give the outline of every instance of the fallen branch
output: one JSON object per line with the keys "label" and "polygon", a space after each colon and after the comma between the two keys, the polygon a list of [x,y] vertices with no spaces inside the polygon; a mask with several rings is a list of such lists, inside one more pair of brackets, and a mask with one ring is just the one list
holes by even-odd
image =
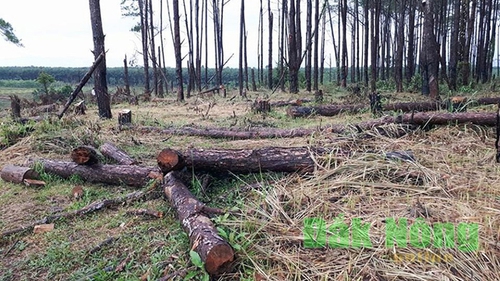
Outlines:
{"label": "fallen branch", "polygon": [[134,187],[143,187],[152,180],[161,181],[161,176],[159,176],[159,170],[155,167],[146,167],[134,165],[119,165],[97,164],[89,166],[85,165],[79,165],[75,163],[63,161],[46,159],[38,159],[32,162],[38,162],[42,164],[44,172],[55,174],[61,177],[66,178],[76,175],[85,181],[103,183],[113,185],[126,185]]}
{"label": "fallen branch", "polygon": [[228,270],[230,265],[234,259],[234,252],[231,246],[222,238],[218,235],[218,231],[208,217],[202,211],[205,205],[197,200],[189,191],[183,183],[175,177],[174,171],[164,176],[164,182],[163,186],[165,194],[176,211],[178,219],[181,223],[183,228],[188,235],[190,240],[191,249],[197,252],[200,256],[205,266],[205,270],[210,274],[220,274]]}
{"label": "fallen branch", "polygon": [[157,198],[162,195],[155,194],[153,190],[147,191],[138,191],[127,194],[125,196],[113,199],[104,199],[100,201],[94,202],[78,210],[73,211],[50,216],[48,216],[42,219],[21,227],[3,232],[1,234],[0,238],[4,238],[16,234],[32,231],[36,225],[51,223],[61,219],[68,219],[73,218],[77,216],[82,216],[114,206],[120,205],[126,202],[131,202],[148,199]]}
{"label": "fallen branch", "polygon": [[105,156],[115,161],[120,165],[135,165],[139,163],[136,161],[131,157],[124,151],[112,144],[112,143],[107,142],[105,143],[99,147],[100,152]]}

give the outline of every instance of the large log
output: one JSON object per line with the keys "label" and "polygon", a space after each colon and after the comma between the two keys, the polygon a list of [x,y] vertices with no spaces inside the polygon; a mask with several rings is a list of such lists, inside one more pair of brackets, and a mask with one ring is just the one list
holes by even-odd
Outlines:
{"label": "large log", "polygon": [[191,249],[198,253],[205,266],[205,270],[210,274],[214,275],[223,273],[228,270],[234,258],[234,252],[231,246],[224,239],[219,236],[216,228],[206,214],[210,208],[206,208],[205,204],[198,201],[181,181],[175,177],[175,172],[171,172],[165,175],[163,187],[165,194],[169,201],[176,211],[178,219],[181,223],[183,228],[188,235],[190,240]]}
{"label": "large log", "polygon": [[159,169],[155,167],[146,167],[134,165],[107,165],[97,164],[89,166],[85,165],[79,165],[75,163],[48,159],[38,159],[31,162],[38,162],[42,164],[45,172],[52,173],[64,178],[68,178],[74,175],[78,176],[84,180],[90,182],[103,183],[113,185],[126,185],[134,187],[143,187],[152,180],[158,180]]}
{"label": "large log", "polygon": [[121,165],[134,165],[139,163],[136,161],[125,152],[119,148],[112,144],[108,142],[107,142],[102,145],[98,148],[103,155],[112,159]]}
{"label": "large log", "polygon": [[290,129],[264,128],[249,130],[236,129],[218,128],[198,128],[194,127],[166,128],[148,127],[144,126],[136,128],[143,133],[150,132],[155,132],[163,134],[176,135],[199,136],[204,137],[240,140],[248,139],[283,138],[300,137],[309,136],[318,130],[312,129],[302,129],[304,128]]}
{"label": "large log", "polygon": [[365,104],[356,104],[352,105],[326,105],[310,107],[298,106],[292,106],[287,109],[287,115],[294,118],[299,117],[304,117],[316,114],[316,115],[327,116],[334,116],[344,112],[355,113],[366,108]]}
{"label": "large log", "polygon": [[18,183],[22,183],[27,179],[39,179],[39,176],[37,172],[30,168],[11,165],[7,165],[2,169],[1,173],[1,177],[4,181],[9,182]]}
{"label": "large log", "polygon": [[[192,167],[198,170],[218,172],[246,173],[269,172],[312,172],[316,165],[315,154],[325,154],[326,149],[301,147],[266,147],[268,148],[248,149],[196,149],[194,148],[181,152],[169,149],[165,149],[160,152],[157,158],[158,163],[163,173],[167,173],[173,170],[177,170],[186,167]],[[340,154],[347,154],[347,152],[336,152]]]}

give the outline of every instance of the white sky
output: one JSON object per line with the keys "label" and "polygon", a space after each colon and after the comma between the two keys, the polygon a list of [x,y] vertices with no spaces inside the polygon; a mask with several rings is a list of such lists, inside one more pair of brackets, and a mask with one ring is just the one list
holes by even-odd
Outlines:
{"label": "white sky", "polygon": [[[0,0],[0,17],[12,24],[15,33],[22,41],[25,47],[21,48],[0,38],[0,66],[38,66],[89,67],[93,61],[93,56],[91,52],[93,45],[90,21],[89,0]],[[130,58],[136,57],[137,64],[142,65],[142,58],[136,51],[142,49],[138,35],[129,30],[139,19],[125,18],[121,16],[120,4],[121,0],[101,0],[101,13],[103,24],[103,29],[106,36],[105,46],[108,51],[107,56],[107,67],[122,66],[125,53]],[[234,56],[226,66],[233,67],[238,67],[239,17],[240,0],[232,0],[225,6],[224,19],[224,43],[226,60],[234,52]],[[257,45],[259,0],[245,1],[248,38],[249,66],[257,65]],[[164,24],[166,28],[163,33],[166,46],[165,52],[168,66],[175,66],[174,56],[167,15],[164,1]],[[159,7],[159,1],[155,1],[153,4],[156,11]],[[213,26],[209,23],[209,37],[213,30]],[[184,29],[184,18],[181,16],[181,28]],[[213,40],[209,38],[209,47],[213,48]],[[266,14],[263,22],[268,23]],[[209,60],[209,68],[214,65]],[[181,39],[187,37],[181,33]],[[182,5],[179,10],[183,14]],[[264,49],[266,57],[267,45]],[[187,45],[186,39],[183,46]],[[209,10],[209,22],[211,18]],[[268,42],[266,36],[264,42]]]}

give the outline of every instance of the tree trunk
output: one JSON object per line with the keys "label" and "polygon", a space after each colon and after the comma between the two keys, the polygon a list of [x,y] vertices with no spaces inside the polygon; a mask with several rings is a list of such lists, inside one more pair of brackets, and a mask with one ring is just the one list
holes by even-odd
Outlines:
{"label": "tree trunk", "polygon": [[240,13],[240,26],[239,47],[239,60],[238,79],[239,95],[241,96],[245,95],[243,93],[244,84],[243,86],[243,56],[244,50],[243,46],[244,42],[244,31],[245,33],[244,24],[244,11],[245,7],[244,4],[244,0],[241,0]]}
{"label": "tree trunk", "polygon": [[114,185],[124,185],[141,188],[145,186],[153,179],[158,180],[159,170],[155,167],[145,167],[133,165],[104,165],[98,164],[89,166],[85,165],[79,165],[73,162],[68,162],[56,160],[44,159],[38,159],[34,161],[42,164],[44,172],[54,174],[64,178],[69,178],[72,176],[76,175],[85,181],[99,183]]}
{"label": "tree trunk", "polygon": [[459,38],[460,20],[460,9],[461,5],[459,0],[455,0],[453,4],[453,15],[452,22],[453,22],[451,35],[450,39],[450,43],[449,74],[449,83],[451,91],[457,91],[457,81],[458,75],[457,71],[458,65]]}
{"label": "tree trunk", "polygon": [[152,0],[145,0],[149,2],[148,5],[149,16],[150,24],[149,22],[150,36],[149,35],[150,43],[150,51],[152,64],[153,72],[153,91],[156,96],[158,93],[158,75],[157,64],[158,66],[156,55],[156,50],[154,38],[155,37],[154,30],[153,17],[153,13]]}
{"label": "tree trunk", "polygon": [[407,83],[410,83],[414,75],[415,71],[415,25],[416,9],[417,11],[416,4],[416,0],[409,0],[409,7],[408,12],[409,10],[408,35],[407,33],[408,39],[407,58],[406,75],[406,79]]}
{"label": "tree trunk", "polygon": [[395,70],[396,92],[403,92],[403,65],[404,43],[405,35],[404,31],[405,21],[405,14],[406,0],[401,0],[400,7],[398,17],[398,22],[396,23],[397,29],[396,28],[397,48],[395,62]]}
{"label": "tree trunk", "polygon": [[125,152],[119,148],[112,144],[108,142],[105,143],[99,147],[99,151],[105,156],[113,160],[119,164],[120,165],[135,165],[139,163],[136,161]]}
{"label": "tree trunk", "polygon": [[170,128],[141,127],[137,129],[142,133],[153,132],[162,134],[173,135],[198,136],[219,139],[244,140],[248,139],[287,138],[308,136],[314,133],[317,130],[311,129],[288,129],[266,128],[248,130],[220,128],[200,128],[192,127]]}
{"label": "tree trunk", "polygon": [[317,91],[318,89],[319,67],[319,53],[318,55],[320,41],[319,43],[319,31],[320,31],[319,27],[320,19],[319,5],[319,0],[315,0],[315,22],[314,35],[313,64],[313,76],[312,74],[313,82],[313,90]]}
{"label": "tree trunk", "polygon": [[[97,98],[98,110],[100,118],[108,119],[112,118],[110,103],[110,97],[108,91],[106,75],[106,60],[104,55],[101,63],[97,65],[94,74],[94,88]],[[96,60],[101,53],[105,55],[105,44],[104,46],[105,37],[103,32],[100,8],[100,0],[89,0],[92,28],[94,47],[93,53]]]}
{"label": "tree trunk", "polygon": [[324,153],[324,149],[315,149],[304,147],[266,147],[268,148],[250,149],[191,149],[181,152],[169,149],[165,149],[160,152],[157,158],[159,166],[163,173],[167,173],[173,170],[178,170],[187,167],[193,168],[198,171],[242,173],[279,172],[310,172],[314,171],[317,159],[314,159],[314,154],[319,153]]}
{"label": "tree trunk", "polygon": [[342,88],[347,86],[348,66],[348,61],[347,40],[347,0],[342,0],[340,1],[341,9],[340,7],[341,12],[342,24],[342,46],[341,59],[342,63],[341,68],[341,84]]}
{"label": "tree trunk", "polygon": [[149,94],[151,90],[150,89],[149,64],[148,49],[148,35],[149,31],[148,26],[148,13],[147,4],[143,2],[149,0],[138,0],[139,9],[140,17],[141,37],[142,41],[142,52],[144,68],[144,90],[145,94]]}
{"label": "tree trunk", "polygon": [[232,261],[234,260],[234,252],[231,246],[223,239],[218,234],[217,229],[208,217],[210,208],[196,199],[189,191],[185,185],[177,178],[175,173],[172,172],[165,175],[163,187],[166,196],[175,210],[184,230],[189,236],[191,246],[190,248],[198,253],[208,273],[214,275],[223,273],[229,269]]}
{"label": "tree trunk", "polygon": [[[288,53],[289,81],[290,92],[295,94],[299,92],[299,85],[298,76],[300,68],[301,62],[301,46],[300,23],[300,12],[296,8],[296,4],[294,0],[291,0],[289,8],[289,20]],[[300,7],[300,0],[297,0],[297,3]]]}
{"label": "tree trunk", "polygon": [[174,28],[174,45],[176,65],[177,90],[177,101],[181,102],[184,101],[183,81],[182,70],[181,42],[180,38],[179,9],[178,0],[173,0],[173,6]]}
{"label": "tree trunk", "polygon": [[439,98],[438,75],[440,59],[439,58],[439,48],[436,41],[436,37],[434,33],[434,0],[430,0],[422,3],[424,12],[423,43],[423,49],[421,53],[421,59],[422,63],[421,67],[422,71],[422,94],[427,95],[432,99],[435,100]]}
{"label": "tree trunk", "polygon": [[364,61],[364,83],[367,88],[369,84],[369,66],[368,62],[369,52],[370,24],[369,15],[369,2],[365,0],[364,7],[364,20],[365,18],[364,25],[364,57],[363,55]]}
{"label": "tree trunk", "polygon": [[306,48],[305,53],[306,51],[305,60],[305,75],[306,91],[311,92],[312,87],[311,86],[311,80],[312,74],[311,76],[312,62],[312,39],[313,41],[312,32],[312,14],[313,16],[312,7],[312,0],[306,0]]}
{"label": "tree trunk", "polygon": [[22,167],[10,165],[5,165],[7,166],[4,166],[1,172],[1,178],[6,182],[11,182],[20,184],[24,182],[24,180],[29,179],[39,179],[39,175],[33,169],[25,167]]}
{"label": "tree trunk", "polygon": [[268,19],[269,23],[268,52],[268,89],[273,89],[273,14],[271,11],[271,0],[268,0]]}
{"label": "tree trunk", "polygon": [[124,65],[124,77],[125,91],[126,95],[130,96],[131,92],[130,91],[130,84],[129,80],[128,65],[127,57],[125,54],[125,57],[123,61]]}

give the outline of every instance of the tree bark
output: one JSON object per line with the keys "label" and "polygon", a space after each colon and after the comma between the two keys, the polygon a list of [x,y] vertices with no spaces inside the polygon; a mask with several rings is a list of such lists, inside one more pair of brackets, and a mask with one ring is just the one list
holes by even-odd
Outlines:
{"label": "tree bark", "polygon": [[248,173],[271,172],[313,172],[316,165],[315,154],[320,154],[324,153],[324,149],[318,149],[303,147],[266,147],[268,148],[250,149],[191,149],[181,152],[169,149],[165,149],[160,152],[157,158],[160,167],[163,173],[188,167],[203,171],[214,172]]}
{"label": "tree bark", "polygon": [[216,228],[207,215],[208,208],[191,194],[187,188],[176,176],[173,171],[165,175],[163,187],[166,196],[175,210],[184,230],[188,234],[190,241],[191,249],[198,253],[205,266],[205,270],[210,274],[215,275],[223,273],[229,269],[231,264],[234,259],[234,252],[231,246],[224,239],[219,236]]}
{"label": "tree bark", "polygon": [[104,54],[101,64],[97,64],[94,76],[94,88],[97,98],[98,110],[100,118],[108,119],[112,118],[110,103],[110,97],[108,92],[107,79],[105,52],[105,36],[103,32],[100,8],[100,0],[89,0],[94,47],[93,54],[94,52],[94,58],[97,60],[100,54]]}
{"label": "tree bark", "polygon": [[174,45],[176,65],[177,90],[177,101],[184,101],[183,83],[182,68],[181,42],[180,39],[179,9],[179,5],[178,0],[174,0],[173,3],[174,30]]}
{"label": "tree bark", "polygon": [[439,95],[438,79],[439,65],[440,62],[439,57],[439,49],[434,31],[434,0],[429,0],[422,3],[424,14],[423,41],[423,49],[421,53],[421,58],[422,66],[421,64],[422,80],[422,94],[427,95],[433,100],[438,99]]}
{"label": "tree bark", "polygon": [[149,67],[148,48],[149,50],[148,43],[148,18],[147,5],[143,2],[149,0],[138,0],[140,20],[141,35],[142,43],[142,51],[144,71],[144,93],[148,95],[151,91],[150,88]]}
{"label": "tree bark", "polygon": [[104,165],[98,164],[89,166],[83,165],[79,165],[75,163],[56,160],[44,159],[39,159],[32,162],[40,162],[43,166],[43,170],[48,173],[52,173],[64,178],[68,178],[74,175],[77,175],[85,181],[91,182],[102,183],[113,185],[124,185],[142,188],[152,180],[158,180],[159,170],[154,167],[145,167],[133,165]]}
{"label": "tree bark", "polygon": [[273,89],[273,14],[271,11],[271,2],[272,1],[268,0],[268,19],[269,23],[268,30],[269,28],[268,45],[268,89]]}
{"label": "tree bark", "polygon": [[120,165],[134,165],[138,164],[138,162],[128,155],[126,152],[112,144],[112,143],[107,142],[105,143],[99,147],[99,151],[105,156],[115,161]]}
{"label": "tree bark", "polygon": [[25,179],[39,179],[39,175],[34,170],[30,168],[11,165],[5,165],[1,172],[1,179],[7,182],[19,183],[23,183]]}

